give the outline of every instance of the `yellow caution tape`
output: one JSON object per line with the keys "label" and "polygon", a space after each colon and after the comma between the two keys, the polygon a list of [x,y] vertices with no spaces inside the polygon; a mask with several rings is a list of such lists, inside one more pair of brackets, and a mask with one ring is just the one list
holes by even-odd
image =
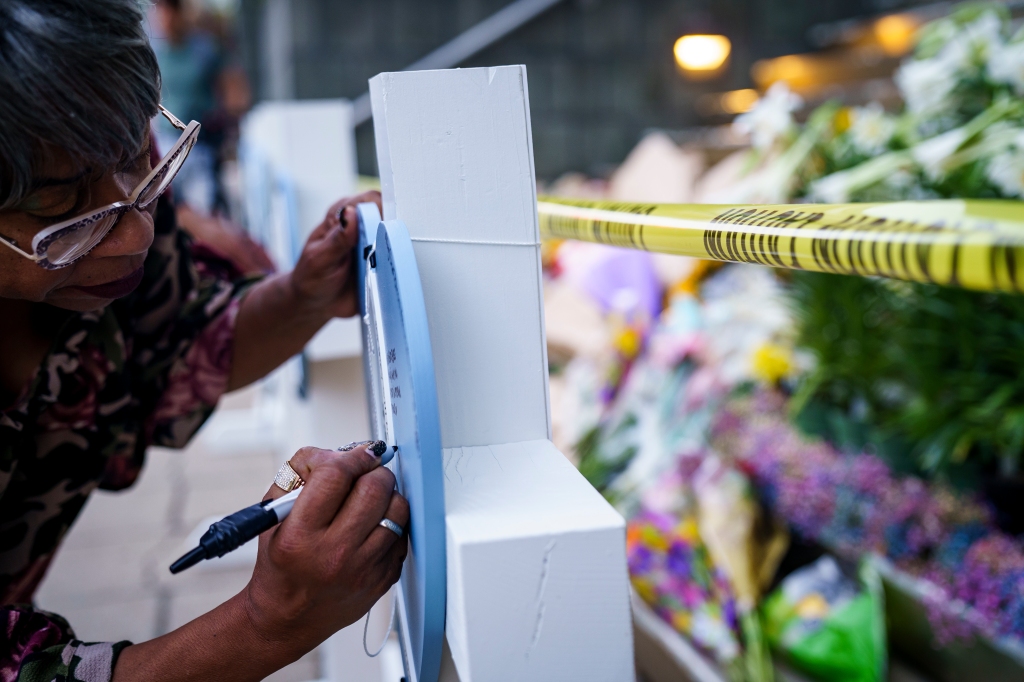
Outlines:
{"label": "yellow caution tape", "polygon": [[866,276],[875,276],[992,291],[1024,292],[1024,202],[985,200],[944,200],[864,204],[721,205],[657,204],[570,200],[541,196],[538,205],[541,235],[547,238],[573,239],[722,261],[752,263],[776,267]]}

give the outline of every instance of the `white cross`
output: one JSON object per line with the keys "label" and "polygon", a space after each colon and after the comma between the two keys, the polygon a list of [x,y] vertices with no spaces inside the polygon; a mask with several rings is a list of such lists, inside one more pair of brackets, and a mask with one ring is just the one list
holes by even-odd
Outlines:
{"label": "white cross", "polygon": [[551,443],[539,237],[526,67],[506,67],[389,73],[371,79],[371,98],[385,219],[402,219],[413,238],[426,303],[435,366],[446,481],[447,580],[446,651],[440,679],[466,682],[621,681],[634,679],[624,521]]}

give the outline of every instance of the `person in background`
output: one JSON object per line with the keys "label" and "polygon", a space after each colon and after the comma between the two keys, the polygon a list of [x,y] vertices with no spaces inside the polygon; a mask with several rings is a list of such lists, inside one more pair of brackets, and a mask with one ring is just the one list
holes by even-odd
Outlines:
{"label": "person in background", "polygon": [[[197,120],[202,124],[199,139],[174,183],[177,194],[177,217],[180,227],[202,244],[229,260],[244,274],[271,273],[275,268],[266,251],[224,214],[227,204],[220,182],[221,161],[228,139],[237,136],[238,121],[251,104],[248,84],[240,67],[228,63],[217,35],[198,26],[197,13],[182,0],[157,0],[150,13],[151,39],[162,76],[161,97],[165,106],[185,120]],[[166,149],[177,139],[178,133],[163,117],[156,117],[155,124],[159,149]]]}
{"label": "person in background", "polygon": [[[205,128],[174,184],[179,200],[203,215],[211,215],[214,210],[217,190],[215,145],[209,138],[210,129],[209,120],[217,108],[217,87],[222,68],[221,50],[214,36],[195,27],[183,0],[157,0],[151,15],[153,33],[152,43],[162,76],[161,97],[163,105],[182,119],[199,121]],[[160,149],[167,149],[176,139],[179,133],[165,120],[158,118],[156,124]]]}
{"label": "person in background", "polygon": [[[175,682],[188,680],[257,681],[301,657],[339,629],[356,621],[397,581],[407,550],[408,503],[394,490],[395,478],[366,447],[339,452],[303,447],[287,465],[306,487],[286,521],[261,535],[256,566],[247,587],[225,603],[176,630],[147,642],[83,643],[62,617],[36,609],[31,600],[59,545],[94,489],[125,489],[138,477],[149,445],[183,447],[215,408],[221,394],[254,382],[297,353],[330,318],[357,313],[355,281],[356,203],[380,198],[371,194],[339,200],[309,238],[293,271],[261,278],[237,278],[222,260],[200,250],[177,228],[175,208],[164,193],[197,140],[199,122],[183,123],[160,103],[160,73],[137,0],[3,0],[0,4],[0,680],[7,682]],[[153,165],[151,121],[158,113],[178,133]],[[275,483],[266,496],[285,494]]]}

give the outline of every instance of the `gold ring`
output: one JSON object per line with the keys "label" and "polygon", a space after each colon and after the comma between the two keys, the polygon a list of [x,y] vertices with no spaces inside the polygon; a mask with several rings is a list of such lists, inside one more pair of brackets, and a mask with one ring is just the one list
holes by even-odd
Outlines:
{"label": "gold ring", "polygon": [[292,467],[289,461],[285,461],[280,468],[277,473],[274,480],[274,484],[286,492],[290,492],[304,484],[303,480]]}

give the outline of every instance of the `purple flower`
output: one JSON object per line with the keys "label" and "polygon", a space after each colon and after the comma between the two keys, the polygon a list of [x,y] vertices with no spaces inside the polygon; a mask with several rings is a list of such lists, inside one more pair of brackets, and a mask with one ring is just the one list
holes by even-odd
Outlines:
{"label": "purple flower", "polygon": [[932,582],[938,589],[927,605],[939,641],[979,633],[1024,639],[1024,544],[995,530],[989,509],[973,500],[912,477],[896,478],[881,459],[869,453],[845,454],[818,440],[808,440],[797,433],[787,420],[784,399],[777,391],[763,391],[725,403],[709,431],[713,447],[730,456],[750,475],[766,503],[798,533],[854,560],[873,552],[887,557],[903,570]]}

